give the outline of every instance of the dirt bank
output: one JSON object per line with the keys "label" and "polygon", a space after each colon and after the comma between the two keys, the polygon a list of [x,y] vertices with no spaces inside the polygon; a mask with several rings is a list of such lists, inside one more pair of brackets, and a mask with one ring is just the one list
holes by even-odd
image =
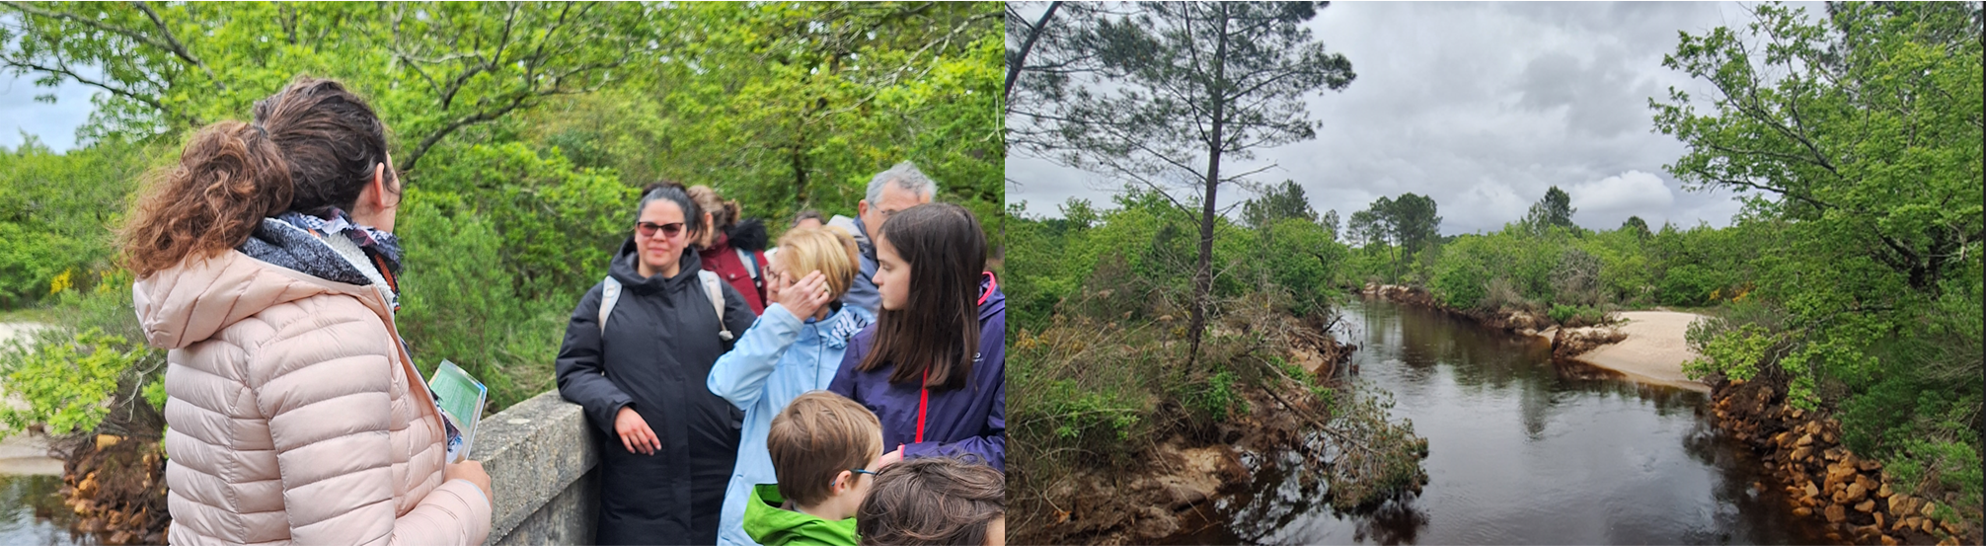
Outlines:
{"label": "dirt bank", "polygon": [[[1259,388],[1244,388],[1238,393],[1253,409],[1219,424],[1210,434],[1174,435],[1143,452],[1144,467],[1121,471],[1098,469],[1078,470],[1045,487],[1041,494],[1051,512],[1045,520],[1012,530],[1009,541],[1020,544],[1149,544],[1196,531],[1219,518],[1214,505],[1222,498],[1246,490],[1254,478],[1242,461],[1244,454],[1277,452],[1301,447],[1309,424],[1303,416],[1321,413],[1322,407],[1311,407],[1307,398],[1267,392]],[[1292,341],[1290,359],[1321,379],[1341,369],[1357,346],[1339,343],[1325,335],[1306,335]]]}
{"label": "dirt bank", "polygon": [[81,443],[72,449],[65,468],[63,493],[69,506],[80,518],[75,525],[77,531],[92,533],[105,544],[165,544],[170,517],[167,505],[164,476],[165,458],[159,443],[100,434]]}
{"label": "dirt bank", "polygon": [[1948,505],[1957,501],[1955,492],[1919,491],[1917,495],[1904,493],[1879,461],[1862,458],[1840,444],[1840,423],[1828,416],[1788,407],[1782,389],[1763,382],[1715,381],[1711,411],[1717,426],[1753,448],[1778,485],[1785,488],[1793,515],[1825,522],[1831,539],[1853,544],[1936,544],[1940,545],[1979,544],[1982,534],[1977,522],[1955,515]]}

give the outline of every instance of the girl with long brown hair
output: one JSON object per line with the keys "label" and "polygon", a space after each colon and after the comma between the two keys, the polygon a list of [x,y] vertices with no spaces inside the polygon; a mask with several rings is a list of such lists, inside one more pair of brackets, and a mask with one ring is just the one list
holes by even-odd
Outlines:
{"label": "girl with long brown hair", "polygon": [[881,419],[886,447],[885,462],[931,456],[963,456],[1004,469],[1004,298],[993,275],[984,269],[987,244],[977,219],[967,210],[954,204],[930,203],[897,212],[881,229],[876,242],[878,269],[874,277],[882,302],[877,323],[855,335],[829,390],[862,403]]}
{"label": "girl with long brown hair", "polygon": [[186,144],[178,164],[147,185],[120,234],[124,265],[136,274],[134,305],[149,343],[169,350],[165,375],[167,475],[171,543],[338,543],[479,544],[490,532],[492,508],[489,478],[476,461],[448,462],[449,423],[443,418],[397,334],[394,318],[403,255],[392,231],[402,188],[387,153],[385,128],[369,105],[336,81],[299,77],[281,91],[255,104],[252,122],[223,121],[202,129]]}

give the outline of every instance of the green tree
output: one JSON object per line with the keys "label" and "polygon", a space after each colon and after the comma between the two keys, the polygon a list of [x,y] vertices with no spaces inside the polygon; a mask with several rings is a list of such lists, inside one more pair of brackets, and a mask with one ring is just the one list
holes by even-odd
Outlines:
{"label": "green tree", "polygon": [[1738,31],[1721,27],[1702,35],[1684,34],[1675,54],[1665,56],[1663,65],[1709,83],[1715,92],[1709,113],[1699,112],[1688,93],[1671,88],[1668,102],[1651,99],[1657,129],[1682,139],[1690,151],[1667,168],[1692,188],[1764,192],[1777,208],[1817,238],[1837,241],[1904,275],[1911,289],[1936,294],[1941,280],[1962,266],[1964,249],[1980,241],[1986,220],[1981,213],[1981,128],[1986,128],[1978,36],[1982,8],[1974,4],[1831,4],[1825,21],[1812,22],[1800,8],[1773,3],[1756,7],[1756,19]]}
{"label": "green tree", "polygon": [[[1980,518],[1980,444],[1983,361],[1979,350],[1982,271],[1982,140],[1986,140],[1986,74],[1981,71],[1986,8],[1976,4],[1829,4],[1817,21],[1807,9],[1775,3],[1755,6],[1750,23],[1684,35],[1664,65],[1707,83],[1713,95],[1703,102],[1672,88],[1666,101],[1651,99],[1657,129],[1680,138],[1689,151],[1667,168],[1692,190],[1728,189],[1747,194],[1745,212],[1731,233],[1752,274],[1743,279],[1747,295],[1768,304],[1692,332],[1691,341],[1705,356],[1688,369],[1737,376],[1752,372],[1784,388],[1792,405],[1840,412],[1844,441],[1858,452],[1888,459],[1886,466],[1906,488],[1932,487],[1953,489],[1967,518]],[[1716,263],[1668,266],[1663,285],[1724,273]],[[1653,238],[1668,260],[1676,254],[1667,228]]]}
{"label": "green tree", "polygon": [[13,25],[0,30],[0,64],[19,74],[37,73],[39,86],[71,81],[102,89],[85,135],[146,138],[176,134],[239,114],[301,73],[347,80],[374,103],[396,138],[396,167],[412,172],[434,146],[464,130],[543,103],[547,97],[595,91],[654,41],[643,23],[649,8],[633,3],[512,3],[274,4],[29,3],[4,2],[4,11],[13,11]]}
{"label": "green tree", "polygon": [[1621,229],[1635,233],[1640,238],[1645,239],[1652,235],[1646,222],[1637,216],[1631,216],[1622,224]]}
{"label": "green tree", "polygon": [[1256,3],[1153,3],[1133,5],[1133,13],[1123,17],[1096,16],[1093,32],[1076,43],[1093,50],[1099,69],[1074,91],[1047,106],[1052,116],[1023,116],[1024,122],[1047,128],[1053,159],[1074,167],[1106,173],[1154,189],[1195,188],[1185,201],[1162,193],[1180,209],[1189,209],[1189,201],[1199,209],[1198,257],[1194,275],[1195,295],[1188,327],[1191,355],[1197,355],[1213,282],[1213,254],[1219,185],[1240,181],[1250,174],[1222,170],[1223,159],[1247,159],[1252,150],[1315,138],[1317,123],[1307,116],[1303,97],[1322,89],[1342,90],[1354,77],[1349,60],[1327,51],[1302,24],[1317,16],[1319,5],[1310,2]]}
{"label": "green tree", "polygon": [[1316,222],[1316,213],[1311,207],[1302,187],[1291,180],[1285,180],[1282,184],[1268,187],[1255,199],[1246,202],[1243,206],[1243,219],[1251,227],[1257,229],[1266,229],[1283,220],[1290,219],[1299,219],[1311,222]]}
{"label": "green tree", "polygon": [[1576,226],[1571,219],[1576,209],[1570,206],[1569,195],[1555,186],[1551,186],[1542,199],[1531,206],[1521,223],[1535,234],[1542,234],[1554,227],[1576,230]]}
{"label": "green tree", "polygon": [[1439,239],[1439,226],[1441,219],[1437,213],[1437,205],[1431,198],[1408,192],[1396,198],[1380,197],[1365,210],[1354,214],[1348,229],[1354,239],[1362,241],[1367,245],[1386,243],[1392,266],[1390,280],[1397,282],[1401,275],[1401,264],[1418,252],[1424,252]]}

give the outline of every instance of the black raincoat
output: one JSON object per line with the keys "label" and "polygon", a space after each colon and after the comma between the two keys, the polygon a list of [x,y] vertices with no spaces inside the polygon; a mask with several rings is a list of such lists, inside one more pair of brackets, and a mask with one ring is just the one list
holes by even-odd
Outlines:
{"label": "black raincoat", "polygon": [[[701,267],[696,251],[684,251],[677,276],[641,278],[635,266],[635,244],[630,237],[616,254],[609,273],[624,286],[603,333],[597,321],[604,288],[598,284],[585,294],[572,315],[556,363],[557,384],[563,398],[582,406],[599,445],[601,500],[596,539],[599,544],[715,544],[722,501],[738,449],[742,412],[707,389],[705,381],[715,361],[733,344],[720,339],[717,315],[696,275]],[[628,452],[613,429],[619,408],[631,405],[655,433],[663,447],[652,456]],[[746,331],[756,318],[738,292],[721,282],[726,303],[725,322],[736,336]]]}

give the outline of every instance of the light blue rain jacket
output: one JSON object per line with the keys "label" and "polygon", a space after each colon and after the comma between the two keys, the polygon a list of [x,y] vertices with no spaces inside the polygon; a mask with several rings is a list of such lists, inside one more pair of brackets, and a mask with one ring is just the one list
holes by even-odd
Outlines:
{"label": "light blue rain jacket", "polygon": [[776,302],[742,335],[732,350],[718,358],[707,379],[708,390],[730,401],[745,413],[735,467],[726,490],[720,520],[719,545],[743,546],[756,544],[741,528],[745,506],[754,485],[777,483],[766,445],[771,420],[788,402],[807,391],[826,389],[835,376],[850,338],[874,321],[873,313],[854,305],[844,305],[841,310],[821,320],[802,320]]}

